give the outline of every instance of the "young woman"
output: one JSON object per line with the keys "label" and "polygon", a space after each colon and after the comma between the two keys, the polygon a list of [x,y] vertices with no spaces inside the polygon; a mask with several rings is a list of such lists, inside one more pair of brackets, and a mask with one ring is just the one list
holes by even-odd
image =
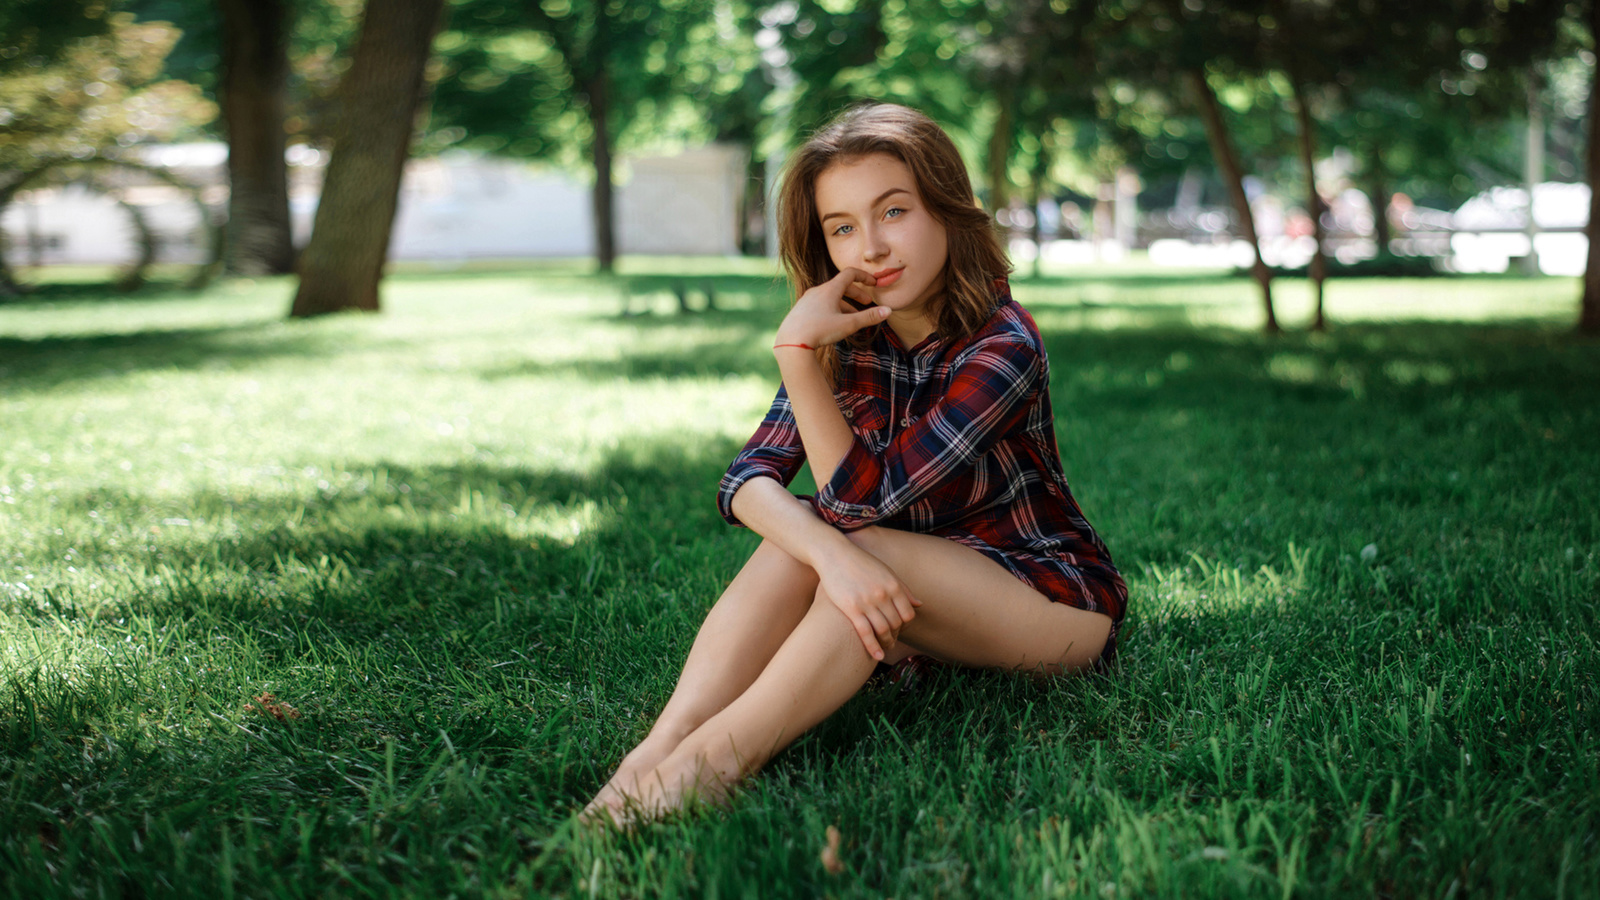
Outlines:
{"label": "young woman", "polygon": [[[1128,592],[1102,541],[1086,522],[1068,489],[1055,439],[1044,347],[1032,318],[1011,299],[1005,278],[1010,268],[952,141],[932,120],[906,107],[873,103],[851,109],[820,130],[790,160],[779,199],[780,253],[798,297],[773,342],[783,382],[766,419],[723,477],[718,500],[724,518],[765,538],[708,614],[659,721],[585,810],[623,823],[680,809],[694,796],[714,800],[848,700],[878,666],[918,654],[962,666],[1065,673],[1109,661]],[[808,459],[819,491],[799,499],[785,488]]]}

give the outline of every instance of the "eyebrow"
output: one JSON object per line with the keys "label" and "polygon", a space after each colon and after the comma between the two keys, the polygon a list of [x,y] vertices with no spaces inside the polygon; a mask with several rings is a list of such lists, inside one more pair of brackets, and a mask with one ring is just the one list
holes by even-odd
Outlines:
{"label": "eyebrow", "polygon": [[[897,193],[911,193],[909,190],[901,187],[892,187],[884,192],[874,199],[870,205],[874,207],[890,196]],[[820,222],[825,222],[829,219],[835,217],[841,217],[846,215],[846,213],[840,212],[830,212],[821,217]]]}

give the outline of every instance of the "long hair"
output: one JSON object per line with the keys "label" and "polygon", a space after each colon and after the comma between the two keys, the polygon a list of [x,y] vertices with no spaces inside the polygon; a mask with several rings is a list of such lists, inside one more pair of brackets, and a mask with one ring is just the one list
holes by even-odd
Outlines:
{"label": "long hair", "polygon": [[[797,299],[809,289],[836,276],[839,271],[829,256],[815,201],[816,178],[831,166],[881,152],[898,159],[907,167],[929,212],[947,230],[948,252],[943,274],[944,291],[928,301],[927,313],[940,339],[957,339],[971,335],[985,322],[994,306],[994,282],[1012,270],[987,213],[978,205],[963,161],[950,137],[926,115],[904,106],[869,102],[847,109],[817,131],[787,162],[778,195],[777,218],[780,257]],[[818,349],[819,360],[831,383],[837,379],[837,346],[827,345]],[[846,339],[858,345],[866,341],[862,331]]]}

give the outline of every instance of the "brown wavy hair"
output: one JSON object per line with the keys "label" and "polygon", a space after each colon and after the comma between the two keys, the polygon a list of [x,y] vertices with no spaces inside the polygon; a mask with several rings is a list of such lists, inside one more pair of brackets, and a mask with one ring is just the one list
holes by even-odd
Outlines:
{"label": "brown wavy hair", "polygon": [[[815,201],[816,179],[830,167],[881,152],[898,159],[910,170],[922,200],[947,233],[948,253],[943,274],[944,291],[928,301],[928,315],[941,339],[957,339],[971,335],[986,321],[995,304],[995,280],[1010,274],[1011,266],[997,236],[989,214],[978,204],[964,163],[950,137],[928,116],[905,106],[873,102],[852,106],[826,124],[788,159],[777,196],[778,252],[797,299],[809,289],[836,276],[839,271],[829,256]],[[837,346],[818,347],[819,362],[832,383],[837,376]],[[867,342],[863,331],[845,339],[859,346]]]}

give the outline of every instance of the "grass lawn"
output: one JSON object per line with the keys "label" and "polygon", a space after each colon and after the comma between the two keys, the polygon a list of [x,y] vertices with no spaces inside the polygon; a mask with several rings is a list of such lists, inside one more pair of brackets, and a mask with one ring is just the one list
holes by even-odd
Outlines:
{"label": "grass lawn", "polygon": [[[1016,286],[1049,342],[1060,442],[1074,490],[1130,581],[1131,609],[1115,674],[1045,682],[993,673],[940,673],[911,692],[875,683],[740,792],[730,811],[690,814],[627,836],[576,826],[573,815],[661,708],[701,616],[756,542],[715,515],[715,481],[769,404],[777,372],[766,350],[785,304],[766,264],[629,260],[637,316],[619,316],[622,289],[570,264],[401,271],[387,283],[384,314],[284,322],[293,284],[282,278],[117,298],[89,284],[60,284],[0,309],[0,894],[29,897],[526,896],[1150,897],[1594,897],[1600,885],[1600,345],[1571,338],[1575,282],[1505,278],[1333,282],[1331,334],[1260,337],[1250,283],[1202,273],[1067,271]],[[664,284],[714,285],[718,310],[682,316]],[[1284,319],[1305,320],[1304,283],[1282,283]],[[836,875],[818,860],[830,824],[842,834]]]}

